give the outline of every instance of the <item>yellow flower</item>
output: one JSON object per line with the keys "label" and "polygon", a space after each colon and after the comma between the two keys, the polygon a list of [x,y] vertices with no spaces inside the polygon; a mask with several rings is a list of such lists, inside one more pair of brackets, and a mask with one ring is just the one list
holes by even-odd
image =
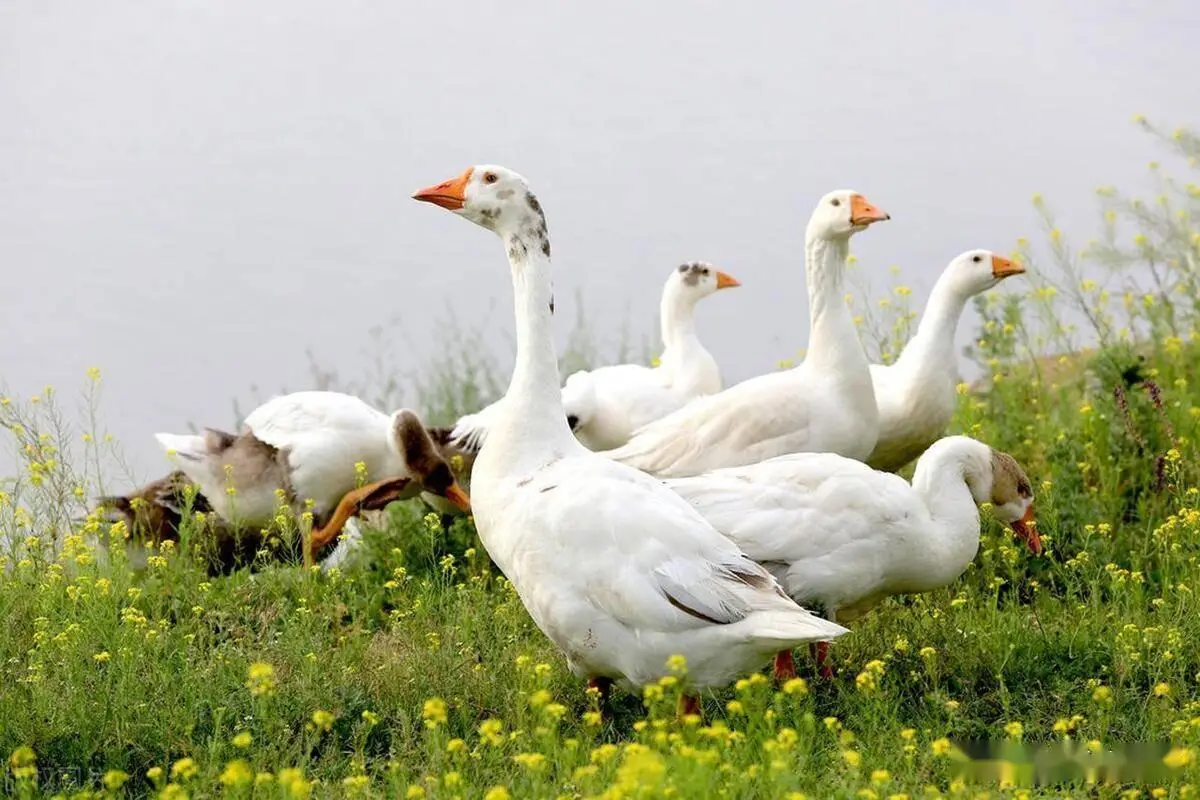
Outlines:
{"label": "yellow flower", "polygon": [[168,783],[161,791],[158,795],[158,800],[188,800],[188,794],[182,787],[175,783]]}
{"label": "yellow flower", "polygon": [[363,774],[350,776],[343,779],[342,783],[350,792],[358,792],[368,787],[370,783],[369,777]]}
{"label": "yellow flower", "polygon": [[583,714],[583,722],[587,725],[593,727],[599,727],[602,723],[602,716],[601,712],[595,711],[590,711]]}
{"label": "yellow flower", "polygon": [[324,732],[328,732],[331,728],[335,718],[332,713],[324,710],[317,710],[312,713],[311,719],[313,726],[318,730]]}
{"label": "yellow flower", "polygon": [[1171,688],[1169,684],[1164,682],[1160,682],[1153,687],[1153,694],[1157,697],[1168,697],[1171,693]]}
{"label": "yellow flower", "polygon": [[149,768],[146,772],[146,777],[153,782],[157,782],[163,775],[163,768],[156,766]]}
{"label": "yellow flower", "polygon": [[1162,759],[1164,764],[1171,769],[1180,769],[1187,766],[1192,763],[1194,756],[1193,751],[1187,748],[1176,747],[1169,751]]}
{"label": "yellow flower", "polygon": [[426,793],[424,789],[420,786],[415,784],[408,786],[405,796],[408,800],[419,800],[425,797]]}
{"label": "yellow flower", "polygon": [[1021,722],[1017,721],[1013,721],[1004,726],[1005,733],[1010,737],[1015,738],[1020,738],[1023,734],[1023,726]]}
{"label": "yellow flower", "polygon": [[931,742],[931,750],[934,755],[941,756],[948,754],[950,752],[951,746],[950,741],[946,738],[942,737]]}
{"label": "yellow flower", "polygon": [[862,756],[858,751],[852,750],[846,750],[842,752],[843,759],[851,768],[856,768],[861,765]]}
{"label": "yellow flower", "polygon": [[742,714],[746,712],[743,704],[739,701],[735,700],[727,703],[727,709],[732,714]]}
{"label": "yellow flower", "polygon": [[519,765],[531,771],[536,772],[543,770],[546,766],[546,759],[544,755],[540,753],[521,753],[512,757],[512,760]]}
{"label": "yellow flower", "polygon": [[503,729],[503,723],[499,720],[491,718],[481,723],[478,728],[479,735],[493,746],[498,746],[502,744],[504,740],[502,733]]}
{"label": "yellow flower", "polygon": [[253,735],[248,731],[242,731],[234,736],[231,741],[234,746],[241,749],[245,749],[251,746],[253,742]]}
{"label": "yellow flower", "polygon": [[426,727],[432,729],[447,722],[447,707],[445,701],[439,698],[432,698],[425,701],[423,707],[423,715],[424,723]]}
{"label": "yellow flower", "polygon": [[249,665],[247,674],[248,676],[246,684],[252,695],[272,695],[276,688],[275,669],[271,664],[262,662],[254,662]]}
{"label": "yellow flower", "polygon": [[871,782],[878,784],[883,784],[888,782],[891,777],[890,773],[886,770],[883,769],[873,770],[871,777]]}
{"label": "yellow flower", "polygon": [[530,707],[534,708],[538,708],[545,705],[551,701],[552,697],[549,691],[542,689],[537,691],[536,691],[530,696],[529,703]]}
{"label": "yellow flower", "polygon": [[193,759],[186,757],[175,762],[171,769],[171,778],[176,779],[188,780],[194,777],[198,774],[199,770]]}
{"label": "yellow flower", "polygon": [[108,770],[103,777],[102,782],[106,789],[114,793],[123,786],[128,780],[130,776],[122,770]]}
{"label": "yellow flower", "polygon": [[1112,700],[1112,693],[1110,688],[1101,684],[1095,688],[1092,695],[1093,701],[1103,705],[1111,704]]}
{"label": "yellow flower", "polygon": [[111,657],[107,651],[101,651],[93,655],[93,660],[99,663],[103,663],[109,661]]}
{"label": "yellow flower", "polygon": [[797,677],[791,679],[784,683],[783,690],[786,694],[802,697],[808,694],[808,686],[806,681],[802,678]]}
{"label": "yellow flower", "polygon": [[920,648],[919,655],[924,659],[931,659],[937,655],[937,650],[930,646]]}
{"label": "yellow flower", "polygon": [[237,759],[227,763],[219,779],[223,785],[232,787],[248,784],[254,779],[254,774],[248,763],[242,759]]}
{"label": "yellow flower", "polygon": [[669,657],[666,663],[667,669],[673,673],[680,674],[685,673],[687,668],[686,658],[683,655],[677,654]]}
{"label": "yellow flower", "polygon": [[303,771],[298,768],[287,768],[280,771],[278,775],[279,785],[284,788],[288,796],[298,798],[308,797],[311,791],[311,784],[303,776]]}
{"label": "yellow flower", "polygon": [[916,730],[912,728],[905,728],[900,731],[900,736],[902,740],[906,741],[912,741],[916,734]]}
{"label": "yellow flower", "polygon": [[511,795],[505,786],[495,786],[488,790],[484,796],[484,800],[511,800]]}

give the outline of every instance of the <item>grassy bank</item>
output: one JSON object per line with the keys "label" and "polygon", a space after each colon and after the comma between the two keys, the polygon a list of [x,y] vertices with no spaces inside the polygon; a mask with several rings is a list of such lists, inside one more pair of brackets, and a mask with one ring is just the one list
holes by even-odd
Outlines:
{"label": "grassy bank", "polygon": [[[108,447],[94,420],[73,421],[52,395],[0,401],[0,420],[15,444],[21,471],[0,487],[0,536],[11,544],[0,557],[0,753],[7,757],[5,791],[19,796],[82,791],[108,795],[220,796],[581,797],[766,797],[1079,796],[1193,796],[1200,752],[1200,492],[1197,486],[1200,385],[1196,305],[1200,258],[1200,205],[1195,188],[1164,179],[1163,201],[1101,193],[1103,235],[1084,252],[1068,248],[1044,200],[1045,235],[1021,246],[1036,275],[1013,292],[980,299],[982,322],[969,354],[985,375],[972,392],[964,383],[953,428],[1014,454],[1032,477],[1045,554],[1035,559],[989,519],[978,557],[959,582],[940,592],[888,602],[832,647],[837,677],[822,682],[800,658],[804,678],[778,688],[761,675],[704,698],[704,720],[676,721],[674,698],[687,683],[686,666],[641,697],[619,696],[605,716],[530,622],[513,590],[491,570],[467,520],[446,531],[417,507],[392,507],[386,529],[370,533],[365,564],[327,573],[284,565],[212,579],[190,558],[187,540],[131,571],[121,536],[92,521],[61,535],[102,471]],[[447,418],[463,398],[487,399],[479,363],[435,375],[421,399],[433,417]],[[911,320],[906,291],[898,285],[870,312],[871,342],[886,356]],[[1011,748],[1002,764],[970,774],[963,767],[973,740]],[[1068,781],[1059,787],[1033,787],[1033,752],[1040,747],[1041,766]],[[1108,770],[1133,742],[1155,743],[1136,764]],[[1163,137],[1186,158],[1197,155],[1193,137]],[[1086,775],[1115,782],[1086,788]]]}

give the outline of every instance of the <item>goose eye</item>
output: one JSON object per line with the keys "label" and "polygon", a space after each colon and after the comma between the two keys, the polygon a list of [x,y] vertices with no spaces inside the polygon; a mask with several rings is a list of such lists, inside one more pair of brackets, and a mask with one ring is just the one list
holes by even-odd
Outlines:
{"label": "goose eye", "polygon": [[483,179],[486,184],[494,184],[498,180],[498,176],[494,173],[489,172],[484,175]]}
{"label": "goose eye", "polygon": [[707,269],[703,269],[702,272],[702,273],[704,276],[708,276],[710,273],[711,272]]}
{"label": "goose eye", "polygon": [[974,255],[972,259],[973,263],[980,263],[982,260],[982,256],[978,255]]}
{"label": "goose eye", "polygon": [[837,207],[841,205],[841,203],[840,199],[836,198],[835,198],[831,200],[831,205]]}

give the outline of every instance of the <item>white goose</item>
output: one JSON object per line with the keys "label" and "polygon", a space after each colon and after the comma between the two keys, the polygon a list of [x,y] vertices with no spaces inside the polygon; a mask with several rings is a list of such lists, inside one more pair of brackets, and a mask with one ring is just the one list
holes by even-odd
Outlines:
{"label": "white goose", "polygon": [[810,335],[806,359],[794,369],[754,377],[715,395],[700,398],[635,432],[627,444],[604,453],[612,459],[660,477],[681,477],[720,467],[751,463],[793,452],[830,452],[864,460],[876,445],[878,418],[868,362],[844,296],[844,273],[850,237],[873,223],[891,218],[853,191],[834,191],[821,199],[811,217],[806,234],[806,268],[810,307]]}
{"label": "white goose", "polygon": [[[686,657],[692,687],[719,686],[770,661],[775,653],[801,642],[832,639],[846,630],[807,612],[786,597],[768,572],[746,557],[681,498],[652,477],[590,452],[571,435],[562,405],[553,335],[550,246],[542,208],[522,177],[500,166],[475,166],[453,179],[417,192],[413,198],[447,208],[502,237],[509,256],[515,295],[517,351],[513,378],[498,417],[475,464],[472,481],[474,515],[481,540],[495,562],[513,584],[536,625],[564,652],[572,672],[603,688],[613,681],[631,689],[666,675],[668,658],[676,654]],[[699,711],[695,698],[687,699],[683,711]]]}
{"label": "white goose", "polygon": [[177,468],[194,481],[218,515],[236,525],[260,526],[269,523],[279,506],[278,491],[296,511],[311,498],[315,521],[327,519],[342,498],[356,488],[358,461],[366,466],[366,481],[384,483],[393,478],[413,478],[408,495],[414,496],[422,489],[442,495],[464,510],[470,509],[469,498],[457,483],[416,413],[403,408],[391,415],[380,412],[356,397],[336,392],[306,391],[274,397],[251,412],[244,421],[248,431],[239,435],[208,429],[201,435],[155,434]]}
{"label": "white goose", "polygon": [[[1042,548],[1033,520],[1032,488],[1023,470],[1011,456],[965,436],[950,436],[935,442],[920,459],[911,485],[895,474],[874,470],[858,461],[831,454],[795,454],[664,482],[751,557],[768,568],[797,603],[822,607],[828,619],[848,623],[891,595],[924,592],[951,584],[966,568],[977,552],[980,535],[979,503],[991,502],[995,516],[1010,526],[1036,555]],[[789,650],[776,660],[776,673],[781,679],[795,673]],[[815,648],[823,674],[829,675],[823,647]]]}
{"label": "white goose", "polygon": [[878,470],[896,471],[918,456],[947,430],[956,405],[956,387],[960,380],[955,351],[955,333],[965,307],[970,298],[996,286],[1004,278],[1025,272],[1024,266],[986,250],[971,250],[952,260],[934,286],[916,333],[906,345],[895,363],[890,365],[871,364],[870,369],[879,415],[879,438],[866,463]]}
{"label": "white goose", "polygon": [[[695,307],[698,302],[722,289],[737,287],[741,284],[729,275],[704,262],[688,262],[671,271],[665,283],[660,304],[660,321],[663,350],[656,368],[633,364],[612,365],[574,373],[567,378],[562,390],[562,401],[569,423],[577,438],[591,450],[605,450],[623,445],[635,430],[681,407],[693,398],[722,391],[722,380],[717,362],[700,341],[695,331]],[[461,417],[453,427],[452,440],[477,450],[485,440],[487,428],[496,413],[497,401],[478,412]]]}

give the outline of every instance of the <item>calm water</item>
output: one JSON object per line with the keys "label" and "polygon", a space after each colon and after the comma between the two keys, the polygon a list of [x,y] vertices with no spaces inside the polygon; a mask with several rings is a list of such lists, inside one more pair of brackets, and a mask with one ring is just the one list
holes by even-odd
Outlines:
{"label": "calm water", "polygon": [[549,2],[171,1],[6,0],[0,7],[0,259],[7,313],[0,315],[0,382],[24,395],[50,382],[65,392],[83,385],[85,368],[98,364],[106,373],[105,418],[143,477],[165,466],[150,433],[199,423],[230,424],[232,398],[309,385],[306,349],[349,376],[362,369],[368,327],[393,322],[397,368],[414,369],[438,356],[436,323],[448,311],[495,331],[496,351],[507,355],[512,326],[504,252],[492,236],[408,196],[477,162],[502,163],[527,175],[548,212],[562,306],[581,288],[598,333],[615,335],[627,318],[637,333],[654,330],[660,282],[681,259],[708,259],[745,284],[702,308],[701,333],[732,379],[759,373],[804,344],[808,308],[801,274],[803,226],[816,197],[833,188],[858,188],[894,218],[855,240],[855,250],[871,273],[899,263],[920,297],[950,257],[972,246],[1008,251],[1018,236],[1037,233],[1030,193],[1041,190],[1059,210],[1068,231],[1090,233],[1096,184],[1137,185],[1158,149],[1128,121],[1138,111],[1167,125],[1197,123],[1193,47],[1200,29],[1200,6],[1188,1],[1068,3],[756,3],[610,2],[582,8]]}

